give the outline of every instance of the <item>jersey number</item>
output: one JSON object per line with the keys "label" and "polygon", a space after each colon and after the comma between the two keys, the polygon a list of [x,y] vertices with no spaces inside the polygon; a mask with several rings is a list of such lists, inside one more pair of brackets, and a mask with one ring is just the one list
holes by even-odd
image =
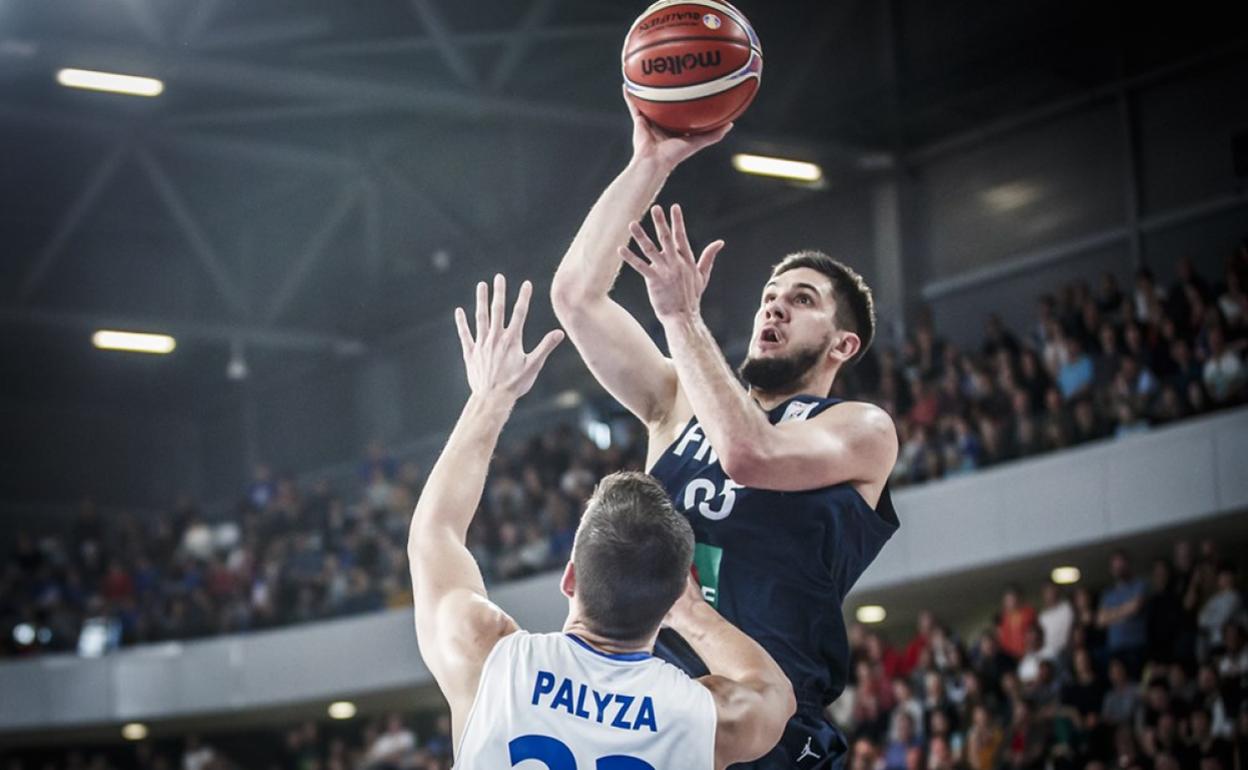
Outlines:
{"label": "jersey number", "polygon": [[[511,740],[508,745],[512,767],[526,760],[532,759],[541,762],[550,770],[577,770],[575,758],[566,744],[552,737],[537,735],[526,735]],[[596,770],[656,770],[652,765],[635,757],[620,755],[611,755],[598,758],[595,764]]]}
{"label": "jersey number", "polygon": [[[735,491],[743,487],[729,479],[725,479],[722,490],[717,493],[714,483],[709,480],[699,478],[689,482],[683,490],[682,506],[687,513],[695,510],[707,519],[718,521],[727,518],[731,513],[735,504],[736,496]],[[717,497],[723,497],[718,507],[712,508],[709,503]]]}

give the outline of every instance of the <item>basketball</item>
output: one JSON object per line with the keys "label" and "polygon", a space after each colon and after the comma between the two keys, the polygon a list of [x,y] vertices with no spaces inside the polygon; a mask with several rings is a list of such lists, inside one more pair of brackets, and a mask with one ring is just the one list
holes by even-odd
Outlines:
{"label": "basketball", "polygon": [[632,25],[623,48],[622,65],[627,97],[652,123],[673,134],[704,133],[723,126],[739,117],[754,99],[760,82],[763,62],[760,41],[746,17],[732,5],[718,0],[661,0],[652,4]]}

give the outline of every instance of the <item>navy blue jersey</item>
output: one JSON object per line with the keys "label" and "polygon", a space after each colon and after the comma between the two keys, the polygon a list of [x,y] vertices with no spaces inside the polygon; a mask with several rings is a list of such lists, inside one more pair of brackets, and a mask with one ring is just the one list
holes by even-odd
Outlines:
{"label": "navy blue jersey", "polygon": [[[795,493],[745,488],[728,479],[695,417],[650,470],[691,522],[697,543],[695,564],[705,597],[730,621],[758,642],[772,655],[793,683],[799,714],[816,715],[843,691],[848,676],[849,652],[841,601],[899,526],[887,486],[874,511],[849,482]],[[768,412],[771,423],[810,419],[841,400],[797,395]],[[666,629],[655,652],[697,677],[707,671],[684,641]]]}

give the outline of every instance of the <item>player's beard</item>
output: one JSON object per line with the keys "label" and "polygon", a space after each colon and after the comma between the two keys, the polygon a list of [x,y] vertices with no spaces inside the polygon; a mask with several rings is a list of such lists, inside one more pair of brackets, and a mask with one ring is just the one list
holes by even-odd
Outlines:
{"label": "player's beard", "polygon": [[807,374],[814,368],[825,353],[828,340],[826,339],[804,350],[799,350],[785,356],[758,358],[747,356],[738,369],[738,374],[751,388],[763,392],[784,392],[796,387]]}

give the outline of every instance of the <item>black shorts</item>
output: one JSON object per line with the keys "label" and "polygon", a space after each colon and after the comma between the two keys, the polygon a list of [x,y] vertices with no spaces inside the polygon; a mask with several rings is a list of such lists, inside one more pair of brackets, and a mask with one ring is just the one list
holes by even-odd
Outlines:
{"label": "black shorts", "polygon": [[731,770],[841,770],[845,767],[848,751],[848,743],[843,733],[817,713],[799,713],[789,721],[779,744],[770,752],[754,762],[730,765]]}

